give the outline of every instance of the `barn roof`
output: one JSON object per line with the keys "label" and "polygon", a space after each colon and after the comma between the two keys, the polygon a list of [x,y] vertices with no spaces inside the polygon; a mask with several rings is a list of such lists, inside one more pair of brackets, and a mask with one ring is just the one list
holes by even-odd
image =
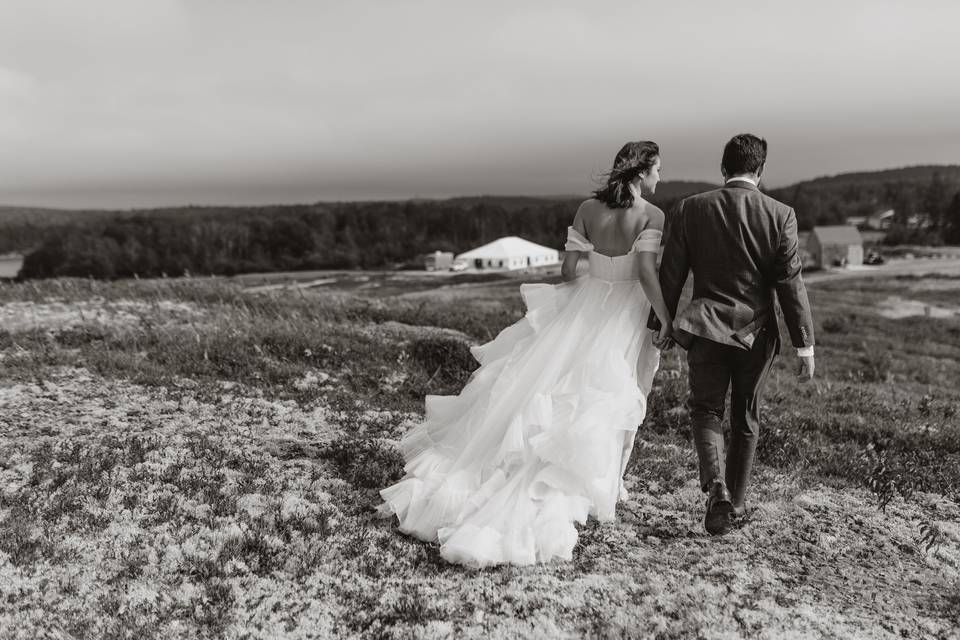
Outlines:
{"label": "barn roof", "polygon": [[516,236],[504,237],[474,249],[458,255],[456,259],[474,259],[478,258],[491,259],[504,259],[512,257],[543,255],[557,256],[557,250],[537,244]]}
{"label": "barn roof", "polygon": [[840,225],[834,226],[817,226],[813,228],[813,233],[817,238],[821,245],[841,245],[862,244],[863,240],[857,228],[853,226]]}

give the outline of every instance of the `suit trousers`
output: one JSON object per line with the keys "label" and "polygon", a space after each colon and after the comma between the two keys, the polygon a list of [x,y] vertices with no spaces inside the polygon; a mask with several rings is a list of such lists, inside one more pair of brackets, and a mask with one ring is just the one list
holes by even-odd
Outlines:
{"label": "suit trousers", "polygon": [[[759,400],[763,385],[779,347],[779,335],[769,328],[763,328],[757,335],[752,347],[748,349],[723,344],[698,336],[694,338],[688,351],[689,379],[689,394],[688,405],[691,417],[692,433],[699,460],[699,472],[701,487],[706,493],[714,480],[724,480],[731,494],[735,506],[740,507],[744,504],[746,489],[752,469],[760,426]],[[722,424],[728,389],[731,397],[730,415],[731,437],[725,456]]]}

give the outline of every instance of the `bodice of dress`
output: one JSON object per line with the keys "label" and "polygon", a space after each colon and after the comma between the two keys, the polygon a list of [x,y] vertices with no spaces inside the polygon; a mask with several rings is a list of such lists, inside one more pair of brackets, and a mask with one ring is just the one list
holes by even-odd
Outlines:
{"label": "bodice of dress", "polygon": [[569,227],[565,250],[588,252],[589,266],[589,272],[591,276],[608,282],[633,281],[638,280],[640,267],[639,254],[646,252],[659,254],[662,232],[655,229],[648,229],[641,232],[628,253],[618,256],[609,256],[596,252],[592,243],[582,234],[571,226]]}

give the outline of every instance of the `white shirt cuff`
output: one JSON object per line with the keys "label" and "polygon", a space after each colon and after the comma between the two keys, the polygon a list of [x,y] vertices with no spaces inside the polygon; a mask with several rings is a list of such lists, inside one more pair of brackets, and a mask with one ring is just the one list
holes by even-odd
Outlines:
{"label": "white shirt cuff", "polygon": [[797,353],[798,357],[814,357],[814,346],[808,346],[810,347],[797,348]]}

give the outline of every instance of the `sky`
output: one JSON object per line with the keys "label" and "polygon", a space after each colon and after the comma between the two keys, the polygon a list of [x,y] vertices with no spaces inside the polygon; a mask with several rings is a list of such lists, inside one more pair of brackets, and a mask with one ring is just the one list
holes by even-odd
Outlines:
{"label": "sky", "polygon": [[663,180],[718,180],[722,145],[733,134],[748,130],[766,138],[770,146],[765,181],[772,188],[823,175],[921,164],[960,163],[959,1],[821,0],[725,3],[712,0],[499,2],[431,1],[67,0],[0,0],[0,205],[125,208],[195,204],[254,204],[491,194],[586,194],[626,140],[652,139],[662,146]]}

